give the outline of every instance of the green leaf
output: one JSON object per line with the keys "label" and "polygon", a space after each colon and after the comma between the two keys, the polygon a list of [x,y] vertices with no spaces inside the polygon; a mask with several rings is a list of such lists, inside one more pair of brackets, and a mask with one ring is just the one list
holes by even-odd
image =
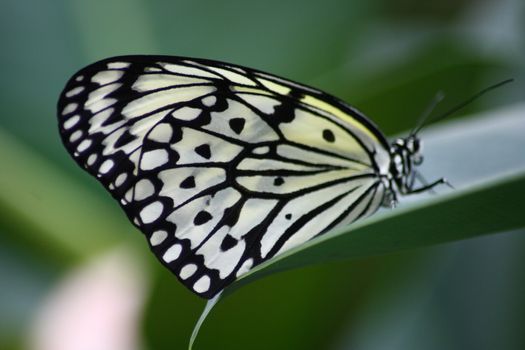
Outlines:
{"label": "green leaf", "polygon": [[189,343],[189,350],[192,350],[195,341],[199,331],[204,321],[207,317],[210,312],[213,308],[218,302],[221,298],[222,294],[222,292],[221,292],[207,302],[204,309],[196,323],[191,335]]}

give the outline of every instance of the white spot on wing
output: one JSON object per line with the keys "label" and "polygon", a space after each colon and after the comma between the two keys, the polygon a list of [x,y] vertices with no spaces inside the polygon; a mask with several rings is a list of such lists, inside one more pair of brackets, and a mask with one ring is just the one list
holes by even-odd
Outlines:
{"label": "white spot on wing", "polygon": [[66,130],[71,128],[79,122],[80,118],[80,116],[78,115],[74,115],[65,122],[64,122],[63,126]]}
{"label": "white spot on wing", "polygon": [[162,149],[158,149],[150,151],[144,153],[140,165],[141,169],[146,170],[151,170],[163,165],[163,164],[167,163],[169,159],[167,150]]}
{"label": "white spot on wing", "polygon": [[254,148],[252,152],[255,154],[262,155],[268,153],[270,149],[269,146],[262,146],[260,147]]}
{"label": "white spot on wing", "polygon": [[162,258],[167,263],[169,263],[175,260],[179,257],[182,250],[182,246],[179,244],[174,244],[169,248],[167,249]]}
{"label": "white spot on wing", "polygon": [[94,153],[92,154],[88,157],[87,162],[86,162],[88,166],[92,166],[95,162],[97,158],[97,154]]}
{"label": "white spot on wing", "polygon": [[191,263],[186,265],[180,270],[179,277],[184,280],[190,277],[196,272],[197,268],[198,267],[194,264]]}
{"label": "white spot on wing", "polygon": [[65,106],[62,112],[62,115],[65,115],[70,113],[76,110],[78,106],[78,104],[76,103],[69,103],[69,104]]}
{"label": "white spot on wing", "polygon": [[142,200],[151,196],[154,194],[154,187],[151,181],[147,179],[141,179],[141,180],[137,182],[135,186],[134,199],[137,200]]}
{"label": "white spot on wing", "polygon": [[114,165],[114,161],[110,159],[106,159],[101,165],[99,169],[99,171],[101,174],[105,174],[105,173],[109,172]]}
{"label": "white spot on wing", "polygon": [[72,134],[71,135],[69,139],[70,142],[72,143],[78,140],[82,135],[83,134],[81,130],[78,130],[76,131]]}
{"label": "white spot on wing", "polygon": [[100,85],[104,85],[115,82],[116,81],[123,75],[123,71],[107,70],[105,71],[101,71],[92,76],[91,81]]}
{"label": "white spot on wing", "polygon": [[127,173],[122,173],[116,178],[115,182],[115,186],[119,187],[120,186],[124,183],[127,177]]}
{"label": "white spot on wing", "polygon": [[217,99],[215,96],[211,95],[202,99],[202,103],[206,106],[208,107],[212,107],[216,103]]}
{"label": "white spot on wing", "polygon": [[78,94],[84,90],[84,87],[82,86],[77,86],[66,93],[65,96],[69,98]]}
{"label": "white spot on wing", "polygon": [[193,289],[198,293],[203,293],[209,290],[211,280],[210,282],[210,280],[209,276],[205,275],[204,275],[198,279],[193,286]]}
{"label": "white spot on wing", "polygon": [[157,219],[159,218],[162,213],[163,209],[163,205],[160,201],[155,201],[144,207],[140,212],[140,218],[144,224],[148,224],[153,222]]}
{"label": "white spot on wing", "polygon": [[131,202],[133,198],[132,199],[133,193],[133,188],[130,189],[125,193],[124,198],[126,201],[126,202],[130,203]]}
{"label": "white spot on wing", "polygon": [[148,139],[163,143],[168,143],[170,140],[172,136],[173,132],[173,130],[170,124],[166,123],[162,123],[155,126],[155,127],[148,135]]}
{"label": "white spot on wing", "polygon": [[111,62],[107,64],[107,68],[110,69],[122,69],[126,68],[130,66],[130,63],[126,62]]}
{"label": "white spot on wing", "polygon": [[154,231],[150,238],[150,243],[152,246],[156,246],[162,243],[167,237],[167,232],[163,230]]}
{"label": "white spot on wing", "polygon": [[176,110],[171,114],[175,119],[189,121],[194,119],[198,117],[202,111],[199,109],[189,107],[185,106]]}
{"label": "white spot on wing", "polygon": [[91,146],[92,142],[91,140],[87,139],[85,140],[84,140],[77,146],[77,150],[78,152],[82,152],[84,151]]}

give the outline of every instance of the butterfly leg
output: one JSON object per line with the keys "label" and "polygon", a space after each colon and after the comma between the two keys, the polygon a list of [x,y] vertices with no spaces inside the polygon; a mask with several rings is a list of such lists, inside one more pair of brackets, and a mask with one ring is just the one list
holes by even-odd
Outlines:
{"label": "butterfly leg", "polygon": [[[412,180],[413,181],[409,182],[408,188],[410,189],[414,188],[415,182],[416,179],[425,187],[429,185],[428,181],[418,172],[416,171],[413,172]],[[433,188],[431,188],[427,190],[429,193],[436,194],[436,193]]]}
{"label": "butterfly leg", "polygon": [[416,178],[424,185],[427,185],[427,182],[423,179],[421,179],[419,173],[416,171],[414,171],[410,173],[409,176],[407,183],[407,188],[411,189],[412,188],[413,188],[415,184]]}
{"label": "butterfly leg", "polygon": [[381,205],[388,208],[393,209],[395,208],[398,202],[397,197],[396,191],[394,190],[393,189],[394,183],[393,178],[389,180],[385,178],[384,177],[383,182],[385,185],[386,189],[384,197]]}
{"label": "butterfly leg", "polygon": [[411,194],[420,193],[432,190],[434,187],[443,184],[448,186],[453,189],[455,188],[444,178],[441,178],[431,183],[415,189],[411,188],[407,189],[406,195],[407,194]]}

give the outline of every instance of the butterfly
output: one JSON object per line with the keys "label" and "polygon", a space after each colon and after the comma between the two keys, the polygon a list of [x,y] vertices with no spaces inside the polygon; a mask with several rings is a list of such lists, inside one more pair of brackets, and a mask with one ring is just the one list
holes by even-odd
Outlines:
{"label": "butterfly", "polygon": [[59,131],[65,147],[79,165],[99,180],[118,202],[131,221],[145,235],[153,253],[191,291],[205,298],[211,298],[255,266],[324,233],[373,214],[382,206],[393,206],[399,196],[428,190],[446,180],[415,185],[418,174],[414,168],[422,162],[421,145],[416,130],[390,143],[374,123],[355,108],[328,94],[307,86],[253,69],[211,60],[169,56],[147,56],[135,55],[105,59],[83,68],[69,80],[58,101]]}

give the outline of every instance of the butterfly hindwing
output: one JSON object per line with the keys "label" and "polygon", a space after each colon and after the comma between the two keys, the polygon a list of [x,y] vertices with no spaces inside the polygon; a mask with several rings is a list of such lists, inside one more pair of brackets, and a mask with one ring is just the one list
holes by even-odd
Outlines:
{"label": "butterfly hindwing", "polygon": [[388,145],[380,132],[359,112],[328,95],[314,89],[254,70],[213,61],[162,56],[124,56],[101,61],[85,68],[72,77],[61,96],[58,107],[60,132],[65,146],[79,164],[98,179],[120,203],[130,219],[146,236],[153,252],[186,286],[199,295],[209,298],[254,266],[335,227],[346,224],[374,212],[382,202],[385,189],[378,176],[389,163]]}

